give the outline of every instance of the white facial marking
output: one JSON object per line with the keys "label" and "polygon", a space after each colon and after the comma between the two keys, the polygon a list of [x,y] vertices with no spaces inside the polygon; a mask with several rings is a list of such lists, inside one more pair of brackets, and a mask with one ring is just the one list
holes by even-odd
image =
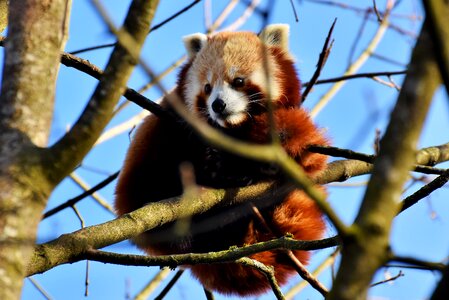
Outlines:
{"label": "white facial marking", "polygon": [[210,71],[208,71],[207,75],[207,79],[208,83],[211,83],[212,81],[212,72]]}
{"label": "white facial marking", "polygon": [[[208,104],[208,109],[210,117],[222,127],[226,127],[226,123],[236,125],[241,122],[246,118],[247,114],[246,112],[248,104],[248,100],[246,94],[243,93],[232,88],[228,83],[224,82],[225,83],[217,83],[213,88],[210,96],[207,102]],[[225,104],[224,113],[220,114],[215,112],[212,107],[213,102],[218,99],[223,100]]]}
{"label": "white facial marking", "polygon": [[201,83],[197,79],[193,69],[192,67],[187,73],[186,76],[186,87],[184,96],[185,98],[186,104],[190,111],[195,111],[195,108],[194,110],[196,96],[200,94],[201,89],[203,88]]}
{"label": "white facial marking", "polygon": [[236,66],[231,66],[228,71],[228,74],[230,78],[232,78],[236,77],[236,74],[238,70],[238,67]]}
{"label": "white facial marking", "polygon": [[[251,82],[255,84],[261,88],[266,93],[267,97],[267,99],[279,99],[280,95],[280,91],[279,84],[274,77],[274,76],[269,75],[267,79],[266,74],[262,68],[259,68],[252,73],[249,78]],[[272,74],[272,72],[269,73]]]}

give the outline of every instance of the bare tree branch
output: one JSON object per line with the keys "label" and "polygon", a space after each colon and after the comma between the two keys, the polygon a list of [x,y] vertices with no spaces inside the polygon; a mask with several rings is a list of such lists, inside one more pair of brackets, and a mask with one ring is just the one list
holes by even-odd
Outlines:
{"label": "bare tree branch", "polygon": [[352,235],[343,240],[342,261],[332,290],[328,299],[365,299],[368,288],[373,274],[388,258],[390,224],[400,208],[399,201],[401,190],[415,157],[414,149],[427,111],[435,90],[440,83],[439,78],[434,76],[437,70],[436,62],[428,54],[431,50],[431,42],[425,29],[423,29],[413,52],[409,70],[385,135],[382,139],[379,155],[375,163],[372,176],[363,201],[355,222],[351,227]]}
{"label": "bare tree branch", "polygon": [[311,79],[307,85],[302,95],[302,102],[304,102],[307,96],[312,89],[314,85],[317,81],[331,51],[333,43],[333,39],[331,42],[332,33],[337,20],[335,18],[330,28],[321,52],[319,56],[319,58],[316,69]]}
{"label": "bare tree branch", "polygon": [[436,58],[443,83],[444,83],[447,95],[449,96],[449,28],[447,25],[447,17],[449,13],[449,6],[447,1],[441,0],[428,0],[422,1],[426,14],[426,20],[429,27],[429,32],[432,38],[434,45],[433,52]]}
{"label": "bare tree branch", "polygon": [[70,9],[70,1],[58,0],[43,3],[39,1],[17,0],[9,2],[9,18],[8,39],[5,46],[5,57],[2,77],[0,103],[0,242],[0,269],[2,280],[0,280],[0,299],[19,299],[26,266],[33,247],[30,241],[34,242],[40,215],[51,192],[52,186],[40,173],[45,171],[40,155],[40,147],[46,146],[52,119],[56,79],[59,67],[59,54],[65,42],[66,33],[65,28],[66,17]]}
{"label": "bare tree branch", "polygon": [[5,29],[7,27],[8,21],[8,7],[9,1],[7,0],[0,0],[0,33],[2,33]]}
{"label": "bare tree branch", "polygon": [[[37,246],[28,267],[28,275],[43,272],[55,266],[66,263],[85,259],[86,252],[90,249],[98,249],[130,238],[155,227],[185,217],[204,212],[223,201],[232,201],[232,203],[243,203],[249,200],[264,203],[277,198],[281,199],[287,190],[281,193],[276,189],[272,190],[271,184],[260,184],[258,185],[240,189],[237,194],[233,199],[226,199],[229,195],[223,190],[206,190],[197,198],[189,198],[189,201],[183,201],[179,198],[175,198],[153,203],[108,222],[83,229],[73,233],[64,235],[50,242]],[[313,247],[311,243],[308,247]],[[154,216],[149,219],[148,216]]]}
{"label": "bare tree branch", "polygon": [[[382,39],[388,27],[389,21],[390,12],[392,7],[388,7],[385,11],[382,21],[379,26],[375,34],[366,48],[360,55],[346,70],[343,75],[345,76],[353,74],[361,67],[375,50]],[[311,111],[311,116],[314,117],[322,110],[333,97],[342,87],[345,83],[344,80],[336,83],[322,96],[318,102]]]}

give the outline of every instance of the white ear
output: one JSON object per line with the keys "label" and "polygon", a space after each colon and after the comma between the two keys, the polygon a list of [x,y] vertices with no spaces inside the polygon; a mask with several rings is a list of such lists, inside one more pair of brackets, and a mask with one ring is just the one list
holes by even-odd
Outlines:
{"label": "white ear", "polygon": [[276,46],[288,51],[289,24],[273,24],[265,27],[259,35],[259,37],[262,41],[264,43],[269,46]]}
{"label": "white ear", "polygon": [[207,41],[207,36],[204,34],[200,33],[196,33],[194,34],[188,35],[183,37],[183,39],[184,45],[187,51],[187,53],[190,59],[196,56],[197,53],[206,45]]}

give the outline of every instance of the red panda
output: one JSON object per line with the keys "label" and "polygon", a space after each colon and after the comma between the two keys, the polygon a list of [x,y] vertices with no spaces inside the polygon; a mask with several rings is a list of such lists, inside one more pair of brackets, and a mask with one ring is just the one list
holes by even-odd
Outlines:
{"label": "red panda", "polygon": [[[288,46],[288,25],[269,25],[258,35],[248,32],[223,32],[210,36],[195,34],[185,37],[184,42],[189,58],[179,74],[177,87],[174,92],[184,101],[190,111],[228,135],[247,142],[265,144],[270,142],[270,127],[268,113],[268,100],[273,110],[275,128],[284,149],[312,177],[317,176],[326,166],[326,156],[307,151],[307,147],[312,144],[327,145],[327,140],[313,123],[305,110],[301,108],[300,84]],[[278,179],[283,176],[269,165],[243,158],[205,144],[185,125],[152,115],[145,119],[133,138],[117,183],[115,207],[120,216],[146,204],[179,195],[183,192],[179,169],[181,163],[188,162],[192,164],[198,185],[216,188],[239,187],[268,180]],[[273,231],[268,232],[251,212],[243,213],[244,206],[239,207],[239,216],[228,221],[235,211],[221,207],[192,218],[190,233],[179,235],[173,229],[173,224],[167,224],[147,232],[134,239],[137,245],[151,255],[186,253],[198,253],[225,250],[232,246],[241,246],[267,240],[289,233],[299,240],[312,240],[321,238],[326,226],[317,205],[300,190],[293,190],[281,201],[259,210]],[[207,288],[225,294],[256,295],[271,289],[267,279],[259,271],[234,263],[189,266],[193,275]],[[282,251],[266,251],[250,257],[274,268],[275,276],[279,284],[284,284],[295,271],[290,261]],[[292,251],[302,263],[307,263],[310,254],[303,251]],[[202,227],[206,220],[215,225],[196,232],[193,227]],[[161,105],[170,110],[166,100]]]}

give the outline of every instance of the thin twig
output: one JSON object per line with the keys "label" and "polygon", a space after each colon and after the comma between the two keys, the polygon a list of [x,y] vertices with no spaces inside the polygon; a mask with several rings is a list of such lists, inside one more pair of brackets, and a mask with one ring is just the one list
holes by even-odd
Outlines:
{"label": "thin twig", "polygon": [[[112,214],[115,215],[114,210],[110,204],[97,193],[95,192],[90,195],[101,207],[102,207]],[[69,176],[70,179],[79,186],[79,187],[85,191],[87,191],[91,189],[87,183],[78,175],[74,172],[72,172]]]}
{"label": "thin twig", "polygon": [[155,25],[150,28],[149,33],[155,31],[182,14],[186,12],[196,5],[196,4],[200,2],[202,0],[194,0],[194,1],[177,12],[171,16],[159,23]]}
{"label": "thin twig", "polygon": [[[89,276],[90,264],[88,259],[86,259],[86,263],[85,280],[85,296],[87,297],[89,293],[88,286],[89,288]],[[77,205],[73,205],[72,208],[74,211],[80,222],[81,228],[84,229],[85,227],[85,223],[83,218],[76,206]]]}
{"label": "thin twig", "polygon": [[220,30],[221,31],[234,31],[241,27],[253,14],[254,12],[257,8],[261,1],[262,0],[252,0],[247,6],[247,7],[240,17],[233,22],[233,23],[226,27]]}
{"label": "thin twig", "polygon": [[52,300],[53,298],[39,283],[37,280],[32,277],[28,277],[28,279],[32,284],[41,294],[44,298],[48,300]]}
{"label": "thin twig", "polygon": [[291,5],[293,13],[294,13],[295,21],[298,22],[299,22],[298,14],[297,14],[295,6],[293,0],[290,0]]}
{"label": "thin twig", "polygon": [[172,271],[168,268],[166,267],[161,269],[139,293],[132,299],[137,300],[143,300],[148,299],[150,295],[161,283],[170,273]]}
{"label": "thin twig", "polygon": [[436,178],[428,184],[420,188],[418,191],[404,199],[402,202],[402,207],[400,213],[412,206],[421,200],[429,195],[434,191],[440,188],[444,185],[449,181],[449,169],[447,169],[444,173]]}
{"label": "thin twig", "polygon": [[394,281],[400,277],[404,276],[404,275],[401,270],[400,270],[398,274],[394,276],[378,282],[371,284],[370,287],[374,287],[385,283]]}
{"label": "thin twig", "polygon": [[285,298],[278,284],[274,275],[274,271],[273,268],[265,265],[256,260],[245,257],[239,258],[241,259],[236,260],[236,262],[245,266],[251,267],[258,270],[265,275],[270,284],[273,291],[273,292],[278,300],[285,300]]}
{"label": "thin twig", "polygon": [[335,18],[329,30],[320,54],[316,69],[303,94],[302,95],[302,102],[304,102],[307,96],[313,87],[313,86],[317,81],[326,62],[331,50],[333,43],[333,39],[331,42],[332,33],[336,23],[337,19]]}
{"label": "thin twig", "polygon": [[217,28],[221,26],[228,16],[233,10],[238,3],[238,0],[230,0],[226,7],[225,7],[217,18],[211,26],[207,29],[207,33],[209,33],[214,32]]}
{"label": "thin twig", "polygon": [[370,10],[366,10],[363,17],[362,22],[351,46],[348,57],[348,63],[347,67],[348,67],[352,64],[355,53],[357,46],[362,39],[363,38],[361,38],[365,30],[367,23],[369,19],[369,16],[371,12]]}
{"label": "thin twig", "polygon": [[78,202],[83,199],[106,186],[118,177],[119,171],[117,171],[117,172],[111,175],[107,178],[99,183],[88,190],[75,197],[68,200],[62,204],[50,210],[43,214],[42,219],[48,218],[49,217],[55,214],[64,209],[72,206]]}
{"label": "thin twig", "polygon": [[379,24],[382,23],[382,19],[381,15],[378,10],[376,2],[376,0],[373,0],[373,9],[377,18],[377,20]]}
{"label": "thin twig", "polygon": [[[335,260],[336,257],[339,252],[339,249],[337,249],[325,259],[312,273],[313,277],[318,277],[322,272],[330,266],[334,264]],[[293,299],[300,291],[306,287],[308,283],[306,280],[302,280],[300,283],[294,286],[290,289],[289,289],[285,295],[286,300],[287,299]]]}
{"label": "thin twig", "polygon": [[[382,22],[379,26],[375,34],[366,48],[356,60],[346,70],[343,75],[343,76],[354,74],[367,60],[374,51],[384,35],[388,27],[388,23],[391,6],[385,12]],[[334,84],[321,98],[318,102],[313,108],[310,113],[312,117],[316,117],[316,116],[327,104],[343,86],[345,82],[341,81]]]}
{"label": "thin twig", "polygon": [[[178,12],[159,23],[155,25],[149,29],[149,33],[158,29],[167,23],[171,21],[183,13],[187,11],[201,1],[202,0],[195,0],[190,4],[183,8],[179,11]],[[116,45],[117,43],[116,42],[95,46],[84,48],[73,51],[70,52],[70,54],[74,55],[89,51],[97,50],[112,47]]]}
{"label": "thin twig", "polygon": [[154,298],[154,300],[162,300],[175,284],[179,279],[181,277],[185,270],[183,269],[181,269],[177,271],[177,272],[167,285],[160,293],[159,295]]}

